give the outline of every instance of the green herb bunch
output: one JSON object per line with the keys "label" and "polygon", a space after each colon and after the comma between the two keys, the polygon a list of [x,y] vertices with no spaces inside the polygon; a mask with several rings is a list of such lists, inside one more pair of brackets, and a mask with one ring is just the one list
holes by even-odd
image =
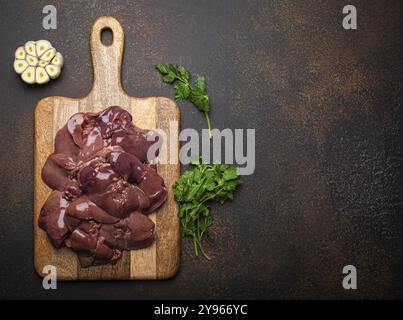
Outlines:
{"label": "green herb bunch", "polygon": [[211,260],[203,248],[202,238],[207,232],[213,221],[209,205],[212,201],[216,201],[222,204],[227,200],[232,200],[236,189],[240,182],[240,180],[237,167],[224,164],[215,164],[211,165],[207,164],[195,163],[196,168],[184,172],[173,186],[175,199],[180,205],[180,209],[179,214],[182,227],[182,231],[184,235],[193,237],[194,252],[198,256],[199,250],[206,259]]}
{"label": "green herb bunch", "polygon": [[206,119],[209,132],[209,136],[211,137],[211,125],[209,116],[210,106],[210,101],[206,91],[206,82],[204,76],[197,75],[193,87],[189,81],[190,77],[190,73],[184,66],[180,65],[175,66],[171,64],[159,64],[155,66],[160,73],[164,75],[163,80],[166,83],[171,84],[175,83],[175,98],[177,101],[182,100],[188,100],[192,102],[200,111],[204,113]]}

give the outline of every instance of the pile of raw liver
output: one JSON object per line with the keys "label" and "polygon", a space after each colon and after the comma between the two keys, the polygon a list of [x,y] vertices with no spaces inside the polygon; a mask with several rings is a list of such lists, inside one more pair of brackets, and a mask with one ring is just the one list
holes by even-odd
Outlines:
{"label": "pile of raw liver", "polygon": [[147,158],[147,149],[159,138],[154,131],[142,130],[133,125],[131,115],[120,107],[112,106],[99,113],[78,113],[72,116],[64,127],[57,132],[55,139],[54,153],[49,156],[42,170],[42,179],[53,191],[43,206],[39,218],[39,225],[47,234],[55,248],[66,246],[77,252],[81,267],[110,263],[114,264],[122,257],[122,250],[138,249],[149,246],[154,240],[154,223],[146,216],[165,203],[167,193],[163,179],[158,174],[154,165],[150,164]]}

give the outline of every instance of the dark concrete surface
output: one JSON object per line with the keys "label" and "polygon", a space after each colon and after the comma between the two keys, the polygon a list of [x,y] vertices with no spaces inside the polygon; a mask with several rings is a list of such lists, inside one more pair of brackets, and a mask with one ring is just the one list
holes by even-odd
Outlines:
{"label": "dark concrete surface", "polygon": [[[188,1],[12,1],[0,0],[0,158],[0,251],[0,298],[126,298],[130,299],[163,298],[348,298],[403,298],[403,121],[402,1],[324,1]],[[160,75],[152,68],[155,63],[180,62],[193,72],[206,75],[212,103],[211,119],[216,128],[256,128],[256,174],[243,178],[243,185],[234,202],[213,208],[215,220],[212,232],[215,241],[205,246],[214,259],[209,262],[194,257],[190,240],[182,240],[182,262],[179,274],[173,280],[150,282],[94,282],[60,283],[58,290],[44,291],[33,267],[33,114],[35,103],[42,97],[56,95],[79,97],[86,95],[91,86],[92,74],[89,47],[89,33],[92,22],[100,15],[113,15],[123,24],[126,38],[123,72],[123,86],[130,95],[146,96],[159,95],[174,97],[172,88],[162,83]],[[12,70],[14,50],[27,41],[48,38],[65,57],[66,63],[60,79],[42,87],[30,87],[23,84]],[[204,118],[189,104],[181,102],[182,128],[205,128]],[[347,31],[342,28],[342,7],[351,2],[358,9],[358,31]],[[345,291],[342,287],[342,267],[351,263],[358,268],[358,291]],[[58,30],[42,30],[42,6],[53,3],[58,8]]]}

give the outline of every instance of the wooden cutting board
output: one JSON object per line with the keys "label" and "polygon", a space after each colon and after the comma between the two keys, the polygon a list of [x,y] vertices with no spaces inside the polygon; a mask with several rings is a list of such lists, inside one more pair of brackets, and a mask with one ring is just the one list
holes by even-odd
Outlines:
{"label": "wooden cutting board", "polygon": [[[67,121],[74,114],[78,112],[97,112],[113,105],[117,105],[131,112],[135,125],[145,129],[162,129],[171,137],[169,142],[177,156],[178,151],[179,111],[177,104],[168,98],[160,97],[152,97],[140,98],[128,96],[124,91],[121,84],[121,66],[124,43],[124,32],[119,22],[112,17],[99,17],[92,26],[90,42],[93,63],[94,81],[91,91],[85,98],[75,99],[63,97],[48,97],[39,101],[35,110],[35,176],[34,221],[34,264],[37,272],[41,277],[44,266],[53,264],[57,269],[58,280],[66,280],[147,279],[165,279],[174,276],[178,269],[180,261],[180,235],[177,203],[173,200],[172,186],[179,176],[180,172],[179,164],[158,164],[157,168],[160,175],[164,178],[168,193],[168,198],[166,202],[157,212],[149,215],[156,225],[156,240],[152,246],[141,250],[125,251],[121,260],[115,265],[97,266],[86,268],[81,268],[75,253],[67,248],[55,249],[51,244],[45,232],[38,227],[38,218],[41,208],[52,190],[41,180],[41,171],[46,159],[53,151],[54,138],[56,133]],[[101,41],[101,31],[109,28],[113,34],[113,43],[106,47]]]}

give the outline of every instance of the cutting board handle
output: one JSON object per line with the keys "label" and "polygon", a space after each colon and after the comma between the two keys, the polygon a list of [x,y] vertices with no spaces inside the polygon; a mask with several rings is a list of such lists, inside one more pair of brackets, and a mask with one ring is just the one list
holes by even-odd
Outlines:
{"label": "cutting board handle", "polygon": [[[92,27],[90,43],[93,63],[94,80],[91,94],[95,96],[104,96],[112,93],[118,93],[125,94],[121,84],[121,68],[124,44],[124,34],[123,29],[119,22],[114,18],[109,16],[105,16],[97,18]],[[103,45],[101,38],[102,31],[106,29],[111,29],[113,40],[112,44],[108,45]]]}

